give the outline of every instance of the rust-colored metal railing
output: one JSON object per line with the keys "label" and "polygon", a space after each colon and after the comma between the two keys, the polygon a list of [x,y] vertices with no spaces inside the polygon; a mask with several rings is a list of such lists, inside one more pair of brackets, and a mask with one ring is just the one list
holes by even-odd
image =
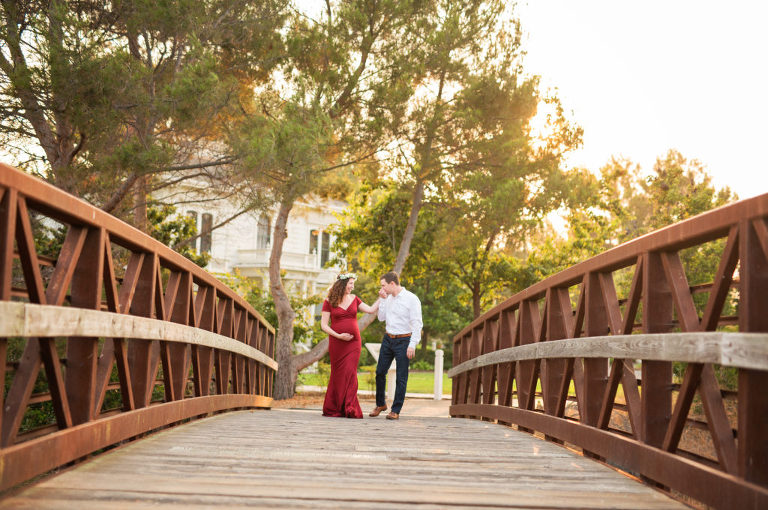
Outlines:
{"label": "rust-colored metal railing", "polygon": [[[768,256],[768,194],[716,209],[628,242],[551,277],[515,295],[469,324],[454,339],[452,416],[479,418],[509,425],[573,447],[659,485],[718,508],[768,508]],[[691,268],[701,267],[703,259],[714,262],[705,282],[689,281]]]}
{"label": "rust-colored metal railing", "polygon": [[271,406],[274,374],[274,329],[247,302],[198,266],[155,240],[89,204],[13,168],[0,164],[0,360],[0,380],[5,380],[5,391],[0,394],[0,490],[97,451],[171,424],[225,410]]}

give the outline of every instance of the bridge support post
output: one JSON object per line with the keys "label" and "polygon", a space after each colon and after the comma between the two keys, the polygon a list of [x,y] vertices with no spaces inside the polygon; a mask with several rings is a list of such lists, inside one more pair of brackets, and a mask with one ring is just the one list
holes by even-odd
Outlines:
{"label": "bridge support post", "polygon": [[[738,414],[738,453],[739,475],[748,481],[768,487],[768,429],[765,425],[765,419],[768,414],[768,372],[740,368],[738,382],[739,401]],[[741,220],[740,225],[740,293],[739,330],[747,332],[768,332],[768,291],[768,228],[764,219],[758,218],[754,220]]]}
{"label": "bridge support post", "polygon": [[[608,360],[604,358],[584,358],[583,364],[584,382],[584,402],[579,402],[579,410],[582,422],[592,426],[597,426],[608,376]],[[606,335],[609,331],[608,315],[603,297],[598,273],[590,272],[584,277],[585,293],[585,304],[584,333],[587,337]]]}
{"label": "bridge support post", "polygon": [[[643,442],[658,447],[662,446],[671,415],[672,403],[672,363],[667,361],[653,361],[643,360],[641,380],[642,388],[640,438]],[[644,333],[666,333],[672,329],[674,302],[659,253],[645,253],[643,263],[643,277],[642,320]]]}

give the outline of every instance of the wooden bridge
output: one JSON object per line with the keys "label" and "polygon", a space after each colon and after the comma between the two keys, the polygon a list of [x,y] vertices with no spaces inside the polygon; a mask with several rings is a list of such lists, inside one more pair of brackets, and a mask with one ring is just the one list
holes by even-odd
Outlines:
{"label": "wooden bridge", "polygon": [[411,411],[397,422],[383,419],[350,420],[323,418],[319,409],[303,410],[241,411],[214,416],[158,433],[68,470],[0,500],[0,508],[92,509],[157,507],[182,509],[207,508],[396,508],[410,506],[421,508],[569,508],[682,509],[686,506],[603,465],[548,442],[489,423],[448,418],[447,404],[439,418],[421,412],[418,402],[409,401],[403,409]]}
{"label": "wooden bridge", "polygon": [[[322,419],[317,411],[265,410],[272,405],[274,330],[246,302],[197,266],[141,233],[81,201],[9,167],[0,165],[0,351],[5,391],[0,398],[0,506],[37,508],[90,507],[198,506],[387,507],[417,504],[423,507],[632,508],[680,507],[662,492],[718,508],[768,508],[768,254],[768,195],[732,204],[629,242],[528,288],[469,324],[454,340],[453,398],[446,417],[408,416],[399,421]],[[711,281],[688,283],[684,259],[705,250],[720,258]],[[41,474],[64,467],[63,473],[18,488]],[[718,374],[735,373],[734,387],[721,387]],[[673,376],[673,368],[683,371],[679,383]]]}

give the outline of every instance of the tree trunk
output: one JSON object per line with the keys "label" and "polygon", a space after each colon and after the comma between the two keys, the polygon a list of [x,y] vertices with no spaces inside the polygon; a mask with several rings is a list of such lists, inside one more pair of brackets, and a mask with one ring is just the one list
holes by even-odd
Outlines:
{"label": "tree trunk", "polygon": [[137,229],[145,233],[149,233],[149,227],[147,217],[147,193],[148,189],[147,184],[147,176],[141,176],[138,181],[134,191],[135,200],[134,211],[134,224]]}
{"label": "tree trunk", "polygon": [[141,177],[136,173],[131,173],[123,182],[107,201],[106,201],[102,207],[103,211],[111,213],[130,192],[135,183]]}
{"label": "tree trunk", "polygon": [[280,261],[287,232],[286,229],[288,217],[293,206],[293,200],[284,198],[280,203],[277,217],[275,221],[269,267],[270,290],[275,304],[278,322],[276,341],[276,351],[279,367],[277,373],[274,391],[274,398],[279,400],[289,398],[294,395],[297,375],[292,353],[293,339],[293,327],[295,315],[283,285],[280,273]]}
{"label": "tree trunk", "polygon": [[310,351],[293,356],[293,364],[297,373],[313,363],[323,358],[323,356],[328,352],[329,340],[327,337],[314,346]]}
{"label": "tree trunk", "polygon": [[[412,204],[406,229],[403,235],[396,260],[393,269],[396,273],[401,274],[406,262],[417,224],[419,212],[423,204],[424,188],[424,184],[420,179],[414,188],[412,196]],[[358,321],[358,326],[361,332],[367,328],[376,318],[377,314],[364,314]]]}
{"label": "tree trunk", "polygon": [[[62,179],[62,175],[71,162],[78,149],[73,142],[75,138],[74,131],[61,105],[53,113],[53,126],[46,117],[46,106],[38,99],[44,95],[33,82],[33,72],[29,67],[22,49],[22,43],[24,36],[19,27],[26,25],[23,14],[17,8],[7,11],[2,29],[6,32],[3,38],[10,60],[6,59],[5,53],[0,54],[0,68],[23,106],[23,116],[29,123],[51,167],[54,185],[70,192],[75,191],[68,179]],[[47,39],[48,45],[57,50],[61,50],[60,29],[60,20],[54,17],[50,19],[50,29]],[[54,101],[59,95],[57,90],[53,90]],[[49,8],[49,15],[55,6]],[[64,51],[59,51],[60,56]]]}
{"label": "tree trunk", "polygon": [[482,312],[481,303],[481,299],[482,295],[479,282],[475,282],[472,289],[473,318],[479,317]]}

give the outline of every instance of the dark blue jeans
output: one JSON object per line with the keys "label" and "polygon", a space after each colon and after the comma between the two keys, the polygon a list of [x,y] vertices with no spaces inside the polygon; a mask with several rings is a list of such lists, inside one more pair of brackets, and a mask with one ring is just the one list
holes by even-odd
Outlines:
{"label": "dark blue jeans", "polygon": [[407,354],[407,350],[411,336],[394,339],[385,334],[381,345],[376,372],[376,406],[386,406],[385,391],[387,373],[392,363],[393,359],[397,361],[396,370],[396,379],[394,399],[391,409],[391,411],[399,414],[403,405],[405,397],[408,377],[409,361]]}

